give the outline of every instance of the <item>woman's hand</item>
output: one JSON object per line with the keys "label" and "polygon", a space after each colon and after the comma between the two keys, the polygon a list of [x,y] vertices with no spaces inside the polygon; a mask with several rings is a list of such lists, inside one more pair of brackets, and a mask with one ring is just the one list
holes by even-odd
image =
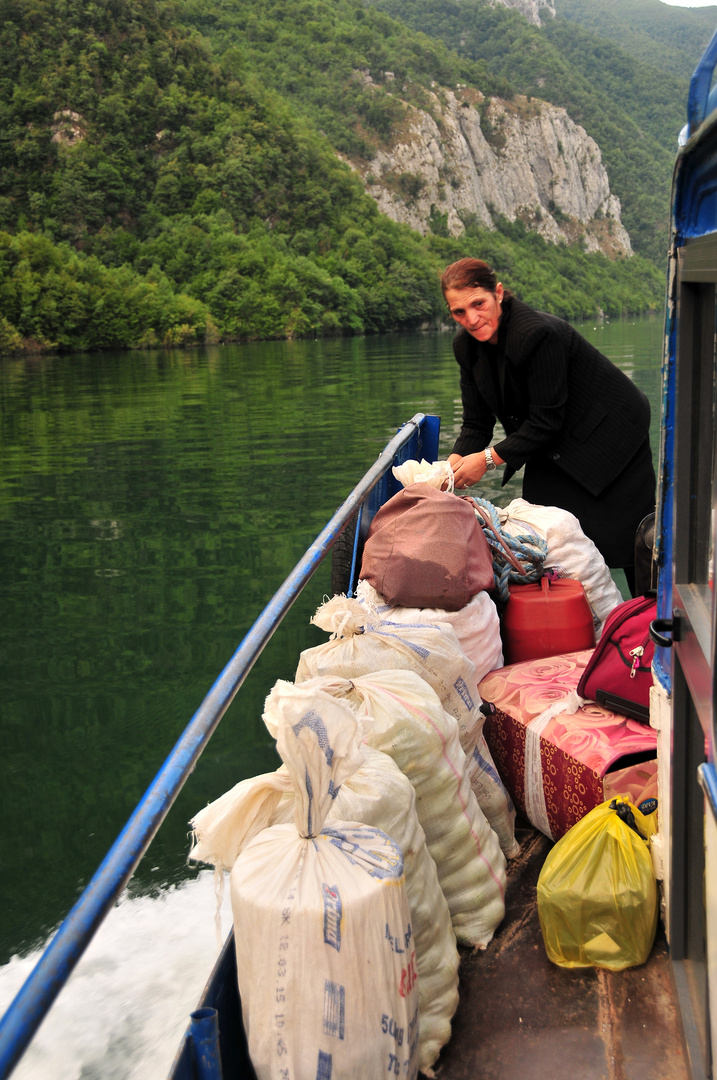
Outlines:
{"label": "woman's hand", "polygon": [[481,452],[470,454],[464,457],[454,454],[450,456],[448,460],[454,472],[454,484],[456,489],[463,489],[478,483],[482,478],[486,470],[485,454]]}
{"label": "woman's hand", "polygon": [[[451,454],[448,459],[454,474],[454,485],[456,489],[463,489],[479,482],[483,477],[486,471],[486,456],[484,450],[462,457],[456,454]],[[492,454],[495,464],[499,465],[504,463],[493,448]]]}

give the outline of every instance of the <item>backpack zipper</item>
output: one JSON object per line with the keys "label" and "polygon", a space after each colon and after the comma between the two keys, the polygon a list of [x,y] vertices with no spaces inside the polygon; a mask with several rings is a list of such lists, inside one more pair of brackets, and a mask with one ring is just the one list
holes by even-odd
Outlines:
{"label": "backpack zipper", "polygon": [[629,651],[628,655],[633,658],[630,674],[631,679],[635,678],[637,673],[640,668],[640,662],[645,650],[645,648],[649,641],[649,630],[642,644]]}

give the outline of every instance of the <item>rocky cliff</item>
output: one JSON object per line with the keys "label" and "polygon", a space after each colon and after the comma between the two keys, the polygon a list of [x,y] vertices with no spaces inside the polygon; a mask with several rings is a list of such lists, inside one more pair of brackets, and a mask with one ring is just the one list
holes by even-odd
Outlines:
{"label": "rocky cliff", "polygon": [[632,254],[630,239],[621,222],[619,201],[612,193],[597,143],[561,109],[539,100],[518,96],[510,101],[484,97],[478,91],[465,87],[452,91],[435,87],[422,109],[403,102],[404,114],[389,143],[378,147],[371,161],[352,161],[353,167],[362,175],[367,189],[386,215],[425,234],[432,231],[459,237],[470,220],[492,229],[497,216],[520,221],[553,243],[582,242],[587,251],[602,251],[611,257]]}
{"label": "rocky cliff", "polygon": [[541,21],[541,12],[550,16],[555,17],[556,13],[553,0],[493,0],[508,7],[515,8],[531,22],[540,25]]}

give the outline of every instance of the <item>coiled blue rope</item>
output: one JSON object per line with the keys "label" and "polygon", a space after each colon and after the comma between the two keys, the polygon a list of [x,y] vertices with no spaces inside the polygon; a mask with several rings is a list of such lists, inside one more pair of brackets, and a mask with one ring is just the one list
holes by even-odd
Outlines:
{"label": "coiled blue rope", "polygon": [[501,601],[505,603],[509,598],[509,583],[528,583],[537,581],[542,577],[544,561],[547,555],[547,544],[545,540],[532,534],[508,535],[501,529],[498,510],[493,504],[486,500],[476,497],[470,497],[470,501],[475,505],[477,515],[492,554],[495,585]]}

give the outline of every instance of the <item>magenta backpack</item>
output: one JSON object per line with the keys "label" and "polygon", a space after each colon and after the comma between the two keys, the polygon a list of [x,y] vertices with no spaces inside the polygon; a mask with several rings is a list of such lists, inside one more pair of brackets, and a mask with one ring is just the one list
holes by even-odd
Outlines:
{"label": "magenta backpack", "polygon": [[654,645],[649,636],[649,625],[656,617],[656,597],[649,594],[626,601],[614,608],[605,621],[601,637],[585,669],[577,688],[578,694],[622,715],[645,722],[649,722],[649,691],[652,684],[651,666],[654,653]]}

